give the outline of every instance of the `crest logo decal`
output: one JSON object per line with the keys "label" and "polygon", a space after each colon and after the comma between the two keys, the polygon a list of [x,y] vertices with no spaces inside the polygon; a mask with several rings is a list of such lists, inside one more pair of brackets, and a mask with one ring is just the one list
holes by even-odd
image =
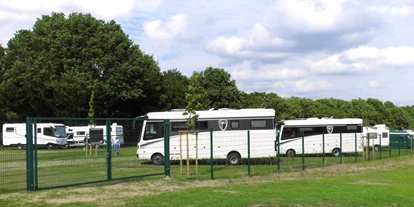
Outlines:
{"label": "crest logo decal", "polygon": [[327,131],[330,135],[333,131],[334,127],[331,125],[330,125],[326,127],[327,129]]}
{"label": "crest logo decal", "polygon": [[218,124],[220,129],[223,131],[225,131],[228,125],[228,120],[223,119],[219,119],[221,120],[218,120]]}

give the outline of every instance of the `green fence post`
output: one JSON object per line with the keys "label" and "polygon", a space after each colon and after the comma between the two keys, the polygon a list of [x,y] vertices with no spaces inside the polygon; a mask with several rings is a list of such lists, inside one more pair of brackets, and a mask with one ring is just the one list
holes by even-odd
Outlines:
{"label": "green fence post", "polygon": [[168,178],[170,177],[170,132],[169,134],[170,129],[169,125],[169,120],[164,120],[164,157],[164,163],[165,177]]}
{"label": "green fence post", "polygon": [[211,128],[210,131],[210,166],[211,180],[214,180],[213,173],[213,132]]}
{"label": "green fence post", "polygon": [[325,161],[326,163],[325,158],[325,135],[323,131],[323,135],[322,133],[323,136],[322,137],[323,141],[322,139],[323,143],[322,141],[323,145],[322,143],[323,147],[323,167],[325,167]]}
{"label": "green fence post", "polygon": [[368,149],[367,153],[368,157],[368,161],[372,160],[371,159],[370,141],[369,136],[367,136],[367,151]]}
{"label": "green fence post", "polygon": [[343,151],[342,144],[342,133],[340,133],[340,150],[341,148],[340,153],[340,164],[343,164],[342,149]]}
{"label": "green fence post", "polygon": [[358,160],[358,156],[357,143],[357,133],[355,133],[355,162],[359,161]]}
{"label": "green fence post", "polygon": [[112,179],[112,165],[111,150],[112,146],[111,133],[110,135],[111,130],[110,125],[111,123],[110,119],[107,119],[106,122],[106,139],[107,143],[106,150],[106,155],[107,161],[106,159],[107,169],[107,181],[111,181]]}
{"label": "green fence post", "polygon": [[251,176],[250,172],[251,174],[250,158],[250,132],[248,129],[247,133],[247,137],[248,149],[248,175],[249,177]]}
{"label": "green fence post", "polygon": [[388,144],[389,148],[389,157],[393,156],[392,155],[391,146],[391,140],[389,137],[389,146]]}
{"label": "green fence post", "polygon": [[33,177],[33,181],[34,183],[33,188],[34,190],[38,189],[38,158],[37,154],[38,150],[37,139],[37,120],[36,118],[32,118],[32,122],[31,126],[33,127],[32,134],[34,139],[33,152],[33,162],[34,166]]}
{"label": "green fence post", "polygon": [[304,142],[304,132],[302,132],[302,171],[306,170],[305,169],[305,157]]}
{"label": "green fence post", "polygon": [[382,140],[381,142],[382,137],[381,136],[383,135],[379,134],[379,149],[380,159],[382,159]]}
{"label": "green fence post", "polygon": [[280,145],[279,141],[280,141],[279,137],[280,135],[276,127],[276,139],[275,141],[277,145],[277,161],[278,169],[278,173],[280,173],[280,161],[281,163],[280,154]]}
{"label": "green fence post", "polygon": [[401,139],[402,138],[398,139],[398,155],[401,156]]}
{"label": "green fence post", "polygon": [[31,119],[32,118],[28,117],[26,119],[26,177],[27,191],[31,191],[33,190],[32,186],[34,186],[33,177],[33,152],[33,145],[32,140],[33,142],[32,134],[33,130],[32,126]]}

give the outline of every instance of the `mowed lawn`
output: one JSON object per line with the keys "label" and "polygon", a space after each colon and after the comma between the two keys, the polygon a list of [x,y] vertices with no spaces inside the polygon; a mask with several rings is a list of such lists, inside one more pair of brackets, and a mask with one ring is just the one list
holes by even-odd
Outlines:
{"label": "mowed lawn", "polygon": [[[192,175],[188,176],[175,173],[168,180],[162,176],[157,176],[138,178],[127,180],[114,181],[97,184],[45,190],[30,192],[19,192],[1,193],[0,198],[1,206],[151,206],[285,206],[414,206],[414,158],[411,154],[404,156],[351,164],[336,165],[293,172],[277,173],[249,177],[244,175],[234,177],[211,180]],[[178,166],[173,166],[176,172]]]}

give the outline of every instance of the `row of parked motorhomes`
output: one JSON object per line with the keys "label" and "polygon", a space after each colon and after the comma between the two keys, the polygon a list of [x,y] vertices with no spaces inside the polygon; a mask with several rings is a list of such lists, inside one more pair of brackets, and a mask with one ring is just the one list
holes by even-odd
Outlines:
{"label": "row of parked motorhomes", "polygon": [[[50,149],[57,148],[64,148],[76,146],[83,146],[91,139],[90,135],[94,133],[95,137],[94,141],[99,140],[100,144],[105,144],[106,140],[106,125],[70,126],[58,123],[37,123],[33,129],[33,144]],[[19,149],[25,149],[27,144],[26,135],[26,123],[7,123],[3,124],[2,133],[2,146],[15,146]],[[123,127],[114,123],[110,126],[111,134],[111,138],[114,140],[117,136],[120,140],[121,144],[123,144]]]}
{"label": "row of parked motorhomes", "polygon": [[[142,128],[138,130],[139,136],[136,155],[138,159],[149,159],[155,164],[163,164],[165,155],[172,159],[190,158],[209,159],[213,150],[213,159],[227,159],[228,163],[234,165],[239,164],[243,158],[273,157],[277,154],[292,156],[299,154],[330,154],[334,156],[339,156],[343,153],[354,153],[361,152],[367,149],[380,150],[387,147],[411,147],[414,132],[406,130],[389,130],[387,126],[383,124],[372,126],[363,126],[363,120],[359,118],[312,118],[275,121],[275,109],[231,109],[223,108],[197,111],[198,117],[194,130],[188,133],[187,124],[189,115],[183,115],[184,110],[176,110],[161,112],[151,112],[136,118],[142,122]],[[76,127],[55,123],[37,123],[35,128],[36,144],[50,148],[66,146],[84,145],[86,138],[98,137],[104,144],[106,137],[106,126],[82,126]],[[26,145],[26,124],[3,124],[3,146],[16,146],[20,149],[24,149]],[[110,126],[112,139],[119,137],[121,144],[124,144],[123,127],[114,123]],[[165,142],[164,137],[169,134],[169,149],[165,150]],[[167,134],[164,130],[169,129]],[[99,132],[97,137],[95,132]]]}

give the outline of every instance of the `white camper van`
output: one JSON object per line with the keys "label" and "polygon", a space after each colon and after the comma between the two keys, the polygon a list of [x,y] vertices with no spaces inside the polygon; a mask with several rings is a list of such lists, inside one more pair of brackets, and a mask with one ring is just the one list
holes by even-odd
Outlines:
{"label": "white camper van", "polygon": [[[68,141],[69,145],[75,146],[78,145],[84,145],[85,138],[90,135],[89,134],[89,130],[92,128],[99,128],[103,129],[103,139],[105,144],[106,142],[106,125],[91,125],[87,126],[66,126],[66,132],[68,135]],[[111,131],[111,137],[114,141],[116,137],[119,139],[121,144],[124,144],[123,130],[123,126],[115,124],[114,122],[110,127]]]}
{"label": "white camper van", "polygon": [[364,147],[368,147],[368,141],[366,140],[369,140],[369,145],[371,149],[373,146],[375,151],[379,151],[381,145],[381,149],[383,147],[388,147],[389,145],[389,131],[388,126],[387,128],[385,124],[378,124],[371,127],[364,127],[363,130],[363,136],[367,138],[363,143],[364,143]]}
{"label": "white camper van", "polygon": [[[188,142],[189,150],[188,155],[191,159],[195,159],[198,152],[198,159],[208,159],[211,155],[211,141],[210,130],[212,130],[214,139],[213,144],[213,159],[225,159],[231,165],[237,165],[241,163],[241,158],[248,158],[247,141],[247,132],[250,131],[251,141],[251,158],[269,157],[275,156],[274,143],[276,138],[274,114],[274,109],[224,109],[200,111],[195,112],[199,115],[195,128],[198,132],[198,142],[194,133],[188,134]],[[148,159],[157,165],[164,164],[164,156],[169,156],[171,160],[178,160],[182,157],[187,157],[187,150],[179,150],[187,145],[187,139],[180,140],[180,131],[187,129],[187,116],[183,115],[183,111],[177,110],[163,112],[151,112],[142,117],[149,118],[143,122],[141,138],[137,146],[137,159]],[[170,123],[169,133],[170,135],[170,155],[164,155],[164,119],[169,119]]]}
{"label": "white camper van", "polygon": [[[65,125],[57,123],[38,123],[35,125],[33,137],[36,135],[37,139],[36,140],[37,145],[41,146],[45,146],[50,149],[57,147],[62,147],[66,146],[67,142],[67,136],[65,130]],[[26,146],[26,123],[11,123],[9,124],[4,124],[2,133],[3,135],[3,146],[17,146],[18,149],[24,149]]]}

